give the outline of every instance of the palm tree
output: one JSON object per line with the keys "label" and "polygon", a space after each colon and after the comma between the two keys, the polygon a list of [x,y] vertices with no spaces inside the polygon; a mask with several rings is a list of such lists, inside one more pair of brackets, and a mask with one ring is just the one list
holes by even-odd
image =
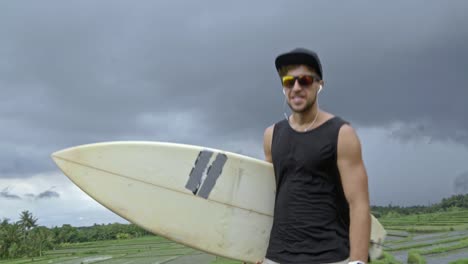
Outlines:
{"label": "palm tree", "polygon": [[36,222],[37,222],[38,219],[33,217],[32,213],[30,213],[27,209],[26,211],[22,211],[22,212],[20,215],[20,219],[19,224],[28,232],[33,228],[37,226]]}
{"label": "palm tree", "polygon": [[29,252],[30,250],[31,241],[29,239],[30,235],[30,231],[36,227],[38,227],[36,223],[38,219],[33,217],[32,213],[27,210],[26,211],[22,211],[20,215],[20,219],[18,223],[22,230],[22,237],[23,239],[22,248],[25,252]]}

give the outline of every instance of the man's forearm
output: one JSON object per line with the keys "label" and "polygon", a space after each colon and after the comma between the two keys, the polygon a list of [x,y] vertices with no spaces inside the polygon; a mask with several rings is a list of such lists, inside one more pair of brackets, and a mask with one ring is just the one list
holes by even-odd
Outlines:
{"label": "man's forearm", "polygon": [[368,205],[364,203],[365,204],[350,205],[350,261],[357,260],[366,261],[367,263],[371,226],[370,209]]}

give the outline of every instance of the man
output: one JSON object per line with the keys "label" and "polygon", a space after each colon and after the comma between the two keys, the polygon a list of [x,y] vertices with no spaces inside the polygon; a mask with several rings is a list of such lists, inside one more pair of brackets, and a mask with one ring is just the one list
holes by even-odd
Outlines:
{"label": "man", "polygon": [[264,150],[266,160],[273,164],[277,184],[274,216],[268,248],[263,263],[291,264],[296,263],[306,264],[321,263],[366,263],[368,259],[368,251],[370,235],[370,212],[367,173],[362,159],[360,143],[355,131],[350,124],[339,117],[320,109],[318,105],[318,95],[324,83],[321,62],[316,52],[299,48],[276,57],[275,64],[282,83],[284,96],[292,112],[288,118],[278,122],[266,129],[264,135]]}

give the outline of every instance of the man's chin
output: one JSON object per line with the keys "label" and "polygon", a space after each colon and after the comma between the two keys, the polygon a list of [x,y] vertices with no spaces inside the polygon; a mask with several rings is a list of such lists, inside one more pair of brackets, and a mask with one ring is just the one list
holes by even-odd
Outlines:
{"label": "man's chin", "polygon": [[291,104],[293,103],[288,102],[289,107],[292,112],[297,113],[304,113],[310,110],[310,107],[311,109],[313,105],[306,104],[296,105]]}
{"label": "man's chin", "polygon": [[307,111],[307,107],[303,106],[301,107],[291,107],[291,111],[295,112],[296,113],[303,113]]}

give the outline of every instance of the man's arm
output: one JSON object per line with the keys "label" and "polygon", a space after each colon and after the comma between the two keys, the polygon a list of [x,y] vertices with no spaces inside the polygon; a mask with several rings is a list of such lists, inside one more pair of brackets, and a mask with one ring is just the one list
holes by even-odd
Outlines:
{"label": "man's arm", "polygon": [[266,129],[264,133],[264,140],[263,140],[265,160],[268,162],[272,163],[271,146],[272,142],[272,138],[274,125],[272,125]]}
{"label": "man's arm", "polygon": [[[263,144],[265,159],[268,162],[272,163],[271,147],[273,131],[274,125],[272,125],[269,127],[264,131]],[[263,263],[263,260],[260,260],[255,263],[257,264],[259,264]],[[243,262],[243,264],[246,264],[246,262]]]}
{"label": "man's arm", "polygon": [[362,158],[361,145],[356,133],[352,127],[348,125],[344,125],[340,130],[338,140],[337,160],[344,192],[350,208],[350,261],[359,260],[367,262],[368,258],[368,250],[369,246],[371,223],[367,173]]}

